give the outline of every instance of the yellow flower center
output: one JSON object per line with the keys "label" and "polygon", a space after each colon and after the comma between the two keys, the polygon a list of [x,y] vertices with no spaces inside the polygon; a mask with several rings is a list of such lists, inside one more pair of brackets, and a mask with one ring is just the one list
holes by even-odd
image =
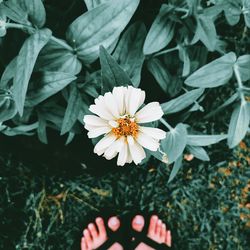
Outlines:
{"label": "yellow flower center", "polygon": [[130,136],[130,135],[134,137],[134,138],[137,137],[139,128],[136,122],[132,121],[127,117],[125,118],[121,118],[115,121],[119,124],[118,125],[116,128],[112,128],[112,132],[114,133],[116,137],[126,136]]}

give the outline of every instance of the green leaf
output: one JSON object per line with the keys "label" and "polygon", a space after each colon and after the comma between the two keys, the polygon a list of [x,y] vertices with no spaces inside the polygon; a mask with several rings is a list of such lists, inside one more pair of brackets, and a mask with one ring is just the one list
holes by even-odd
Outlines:
{"label": "green leaf", "polygon": [[147,66],[148,69],[154,77],[157,82],[162,89],[165,93],[168,93],[168,89],[170,84],[171,84],[171,76],[166,67],[160,60],[156,58],[153,58],[148,61]]}
{"label": "green leaf", "polygon": [[1,78],[0,83],[0,88],[3,89],[9,89],[11,87],[10,80],[14,78],[16,70],[16,66],[17,58],[15,57],[7,66],[4,71]]}
{"label": "green leaf", "polygon": [[190,153],[194,155],[194,157],[203,161],[210,161],[210,159],[207,153],[203,147],[197,146],[193,146],[187,145],[187,149]]}
{"label": "green leaf", "polygon": [[29,136],[34,135],[34,132],[30,132],[32,131],[36,129],[37,129],[38,125],[38,122],[35,122],[35,123],[27,125],[22,125],[15,127],[11,128],[9,127],[5,128],[5,130],[1,132],[8,136],[25,135]]}
{"label": "green leaf", "polygon": [[196,71],[190,76],[185,80],[185,84],[189,85],[189,86],[205,88],[211,88],[220,86],[225,84],[229,81],[233,74],[233,68],[234,64],[236,61],[236,56],[234,52],[231,52],[213,61],[202,67],[198,70]]}
{"label": "green leaf", "polygon": [[74,75],[62,72],[43,72],[41,77],[36,80],[29,89],[27,95],[25,105],[29,107],[34,106],[38,104],[60,91],[77,78]]}
{"label": "green leaf", "polygon": [[10,119],[14,117],[17,112],[15,104],[11,97],[7,95],[6,96],[2,96],[1,92],[0,94],[0,123],[1,123]]}
{"label": "green leaf", "polygon": [[52,34],[49,29],[43,29],[38,31],[29,37],[24,43],[18,55],[17,60],[17,69],[16,73],[14,77],[13,94],[17,107],[19,113],[22,115],[24,106],[25,98],[28,87],[29,82],[35,63],[38,55],[40,51],[46,44],[49,40]]}
{"label": "green leaf", "polygon": [[86,5],[88,10],[92,9],[96,7],[101,4],[106,2],[110,0],[84,0],[84,1]]}
{"label": "green leaf", "polygon": [[197,19],[197,27],[195,37],[198,37],[203,43],[207,48],[210,51],[214,51],[216,47],[217,34],[216,31],[215,26],[212,19],[211,18],[204,15],[199,15]]}
{"label": "green leaf", "polygon": [[70,89],[70,93],[67,107],[63,121],[61,131],[61,135],[65,134],[65,133],[69,132],[77,120],[78,118],[78,116],[81,110],[82,102],[81,96],[77,88],[76,84],[72,84]]}
{"label": "green leaf", "polygon": [[170,6],[164,4],[161,8],[159,13],[153,23],[147,35],[143,48],[143,53],[146,55],[151,54],[160,50],[168,45],[171,41],[174,35],[174,31],[175,23],[169,17],[170,12],[172,11],[172,7],[168,7]]}
{"label": "green leaf", "polygon": [[[47,71],[57,71],[74,74],[75,75],[79,73],[81,71],[82,67],[82,63],[78,60],[77,55],[73,54],[73,52],[72,51],[67,49],[61,45],[56,42],[51,40],[48,43],[41,51],[37,60],[36,67],[37,70],[42,71],[40,70]],[[60,39],[61,43],[66,43],[65,41]]]}
{"label": "green leaf", "polygon": [[103,85],[102,88],[102,93],[104,93],[110,91],[116,86],[132,85],[131,84],[131,82],[127,74],[117,63],[113,58],[112,56],[108,54],[104,47],[100,46],[100,61],[101,65],[102,81]]}
{"label": "green leaf", "polygon": [[31,22],[33,24],[39,28],[43,27],[45,23],[46,19],[46,12],[42,1],[40,0],[10,0],[13,1],[17,4],[19,4],[22,9],[28,14],[28,18]]}
{"label": "green leaf", "polygon": [[220,142],[220,141],[225,139],[229,136],[227,135],[188,135],[187,138],[187,144],[193,146],[207,146]]}
{"label": "green leaf", "polygon": [[179,171],[182,166],[182,162],[183,156],[182,153],[175,162],[175,163],[169,177],[168,182],[169,183],[173,180]]}
{"label": "green leaf", "polygon": [[224,5],[224,11],[227,22],[232,26],[237,24],[240,20],[241,10],[240,0],[228,0]]}
{"label": "green leaf", "polygon": [[140,83],[142,66],[145,58],[142,51],[143,45],[146,35],[146,28],[144,24],[140,22],[136,22],[130,26],[122,36],[113,54],[114,58],[122,68],[126,71],[135,87],[138,87]]}
{"label": "green leaf", "polygon": [[250,55],[242,55],[244,56],[240,56],[237,60],[236,64],[238,67],[240,73],[241,79],[242,81],[246,81],[250,79]]}
{"label": "green leaf", "polygon": [[161,104],[164,114],[170,114],[178,112],[186,108],[192,104],[204,93],[204,89],[194,89],[174,99],[173,99],[168,102]]}
{"label": "green leaf", "polygon": [[245,101],[243,101],[242,103],[235,108],[232,114],[229,126],[228,135],[228,144],[230,148],[232,148],[239,144],[242,139],[244,139],[245,136],[248,130],[250,119],[250,104]]}
{"label": "green leaf", "polygon": [[191,66],[190,60],[187,48],[184,47],[179,45],[178,47],[179,49],[179,57],[182,62],[183,60],[183,65],[182,76],[185,77],[190,74]]}
{"label": "green leaf", "polygon": [[12,20],[18,23],[23,24],[30,25],[30,23],[28,20],[28,15],[26,11],[24,11],[16,0],[8,0],[1,4],[0,8],[2,13]]}
{"label": "green leaf", "polygon": [[81,16],[76,19],[69,27],[66,34],[67,41],[69,42],[76,51],[78,56],[82,61],[83,63],[88,64],[94,62],[98,57],[100,44],[107,48],[114,44],[117,39],[130,20],[138,6],[140,0],[111,0],[103,4],[99,5],[95,8],[90,10]]}
{"label": "green leaf", "polygon": [[176,160],[183,152],[186,146],[187,138],[187,132],[186,127],[184,124],[180,123],[173,129],[168,132],[166,137],[165,139],[161,141],[161,147],[163,152],[167,154],[169,164],[170,164]]}
{"label": "green leaf", "polygon": [[48,141],[46,129],[47,122],[46,121],[42,115],[38,113],[38,124],[39,124],[37,128],[37,132],[39,140],[43,143],[46,144],[48,144]]}
{"label": "green leaf", "polygon": [[245,23],[248,28],[250,28],[250,1],[248,0],[242,0],[243,7],[242,10],[244,17]]}

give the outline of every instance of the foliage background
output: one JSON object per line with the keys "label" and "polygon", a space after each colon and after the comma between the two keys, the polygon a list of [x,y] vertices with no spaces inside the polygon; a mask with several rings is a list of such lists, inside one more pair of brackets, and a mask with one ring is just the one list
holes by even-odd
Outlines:
{"label": "foliage background", "polygon": [[[100,211],[104,206],[119,214],[132,210],[156,211],[167,222],[173,233],[175,249],[247,249],[250,223],[249,192],[249,138],[233,150],[229,150],[224,141],[211,147],[209,142],[198,144],[196,157],[206,161],[210,158],[211,162],[202,162],[196,159],[189,163],[183,160],[183,165],[167,166],[152,157],[145,165],[117,168],[114,161],[107,161],[92,154],[93,146],[83,130],[81,120],[88,104],[92,102],[95,95],[112,87],[104,83],[100,75],[100,67],[105,73],[108,68],[97,60],[92,63],[83,63],[81,71],[59,60],[59,67],[52,65],[56,60],[53,56],[51,62],[52,68],[43,65],[43,59],[47,64],[50,51],[42,50],[31,79],[31,87],[47,69],[61,72],[62,69],[72,77],[77,74],[77,84],[72,83],[52,96],[51,91],[49,97],[34,106],[31,110],[25,106],[23,117],[16,114],[23,100],[19,100],[13,89],[13,71],[6,90],[5,81],[1,80],[1,119],[4,123],[0,128],[3,135],[0,135],[0,189],[1,193],[0,200],[0,249],[78,249],[79,238],[85,218],[93,211]],[[237,76],[228,74],[223,71],[224,82],[219,87],[214,69],[223,64],[205,70],[197,87],[197,69],[230,52],[235,53],[237,57],[249,54],[250,43],[249,34],[249,15],[241,9],[242,5],[247,8],[248,1],[205,1],[201,1],[201,8],[196,14],[196,7],[200,1],[160,1],[141,1],[137,9],[122,35],[136,22],[144,22],[146,29],[143,37],[143,27],[138,34],[144,38],[157,17],[162,4],[171,4],[180,10],[170,11],[170,20],[176,24],[176,29],[172,34],[168,29],[169,43],[162,47],[158,44],[154,47],[149,46],[143,61],[141,80],[131,71],[134,67],[131,61],[124,65],[120,57],[114,52],[113,57],[121,66],[116,73],[126,78],[124,71],[147,92],[147,102],[156,100],[166,104],[166,121],[174,127],[180,123],[191,124],[188,134],[214,135],[224,133],[231,127],[231,148],[243,139],[249,128],[249,57],[246,57],[245,70],[241,70],[241,77],[244,81],[244,90],[239,88]],[[82,0],[45,0],[44,3],[46,11],[46,27],[52,30],[54,37],[65,38],[65,33],[69,25],[87,9]],[[5,37],[0,40],[0,70],[2,74],[12,59],[18,54],[29,34],[17,29],[8,29]],[[65,119],[70,93],[75,93],[75,85],[79,91],[83,101],[80,115]],[[242,115],[238,115],[237,124],[230,122],[233,111],[242,106],[242,93],[247,104]],[[169,147],[174,148],[181,147],[183,152],[168,151],[175,160],[190,152],[190,148],[180,144]],[[192,91],[194,86],[201,93],[194,98],[189,105],[181,105],[188,100],[183,95]],[[171,114],[167,113],[173,109],[169,102],[181,95],[177,111]],[[198,28],[197,13],[200,24],[199,39],[186,46],[185,41],[189,44]],[[168,183],[172,169],[180,169],[172,182]],[[153,56],[161,50],[170,50],[157,57]],[[63,128],[63,120],[71,120],[70,124]],[[14,73],[19,75],[26,67],[17,69]],[[231,66],[234,62],[230,58],[225,62]],[[118,64],[107,56],[116,69]],[[208,146],[206,152],[199,146]],[[66,146],[64,141],[68,141],[74,140]],[[232,101],[227,102],[231,96],[235,96]],[[137,49],[141,54],[142,44]],[[99,1],[85,1],[90,4]],[[14,109],[13,117],[9,117]],[[212,83],[214,88],[208,87]]]}

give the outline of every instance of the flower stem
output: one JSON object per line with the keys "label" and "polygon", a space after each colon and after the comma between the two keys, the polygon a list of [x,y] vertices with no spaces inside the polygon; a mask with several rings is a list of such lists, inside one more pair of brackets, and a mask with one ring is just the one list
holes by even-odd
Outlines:
{"label": "flower stem", "polygon": [[73,52],[75,50],[63,40],[57,38],[53,36],[51,36],[51,40],[55,42],[63,47],[68,50]]}
{"label": "flower stem", "polygon": [[176,47],[169,49],[164,50],[157,53],[152,56],[155,57],[163,54],[170,53],[171,52],[179,49],[179,48],[178,44]]}
{"label": "flower stem", "polygon": [[[31,26],[24,25],[22,24],[10,23],[6,23],[6,28],[13,28],[20,29],[25,31],[26,29],[28,32],[29,33],[34,33],[36,29]],[[51,36],[51,40],[60,45],[66,49],[70,51],[74,51],[72,47],[69,45],[63,40],[57,38],[53,36]]]}
{"label": "flower stem", "polygon": [[175,129],[174,128],[162,118],[161,117],[160,121],[163,125],[171,131]]}

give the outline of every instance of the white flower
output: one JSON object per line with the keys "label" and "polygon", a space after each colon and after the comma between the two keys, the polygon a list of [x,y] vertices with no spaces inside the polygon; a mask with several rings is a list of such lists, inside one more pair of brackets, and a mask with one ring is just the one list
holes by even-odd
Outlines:
{"label": "white flower", "polygon": [[126,163],[130,163],[133,161],[138,165],[146,156],[143,147],[152,151],[157,151],[160,145],[159,141],[165,138],[166,132],[161,129],[143,126],[142,124],[158,120],[162,117],[163,112],[159,103],[157,102],[152,102],[146,105],[138,111],[144,102],[145,98],[145,92],[140,89],[129,86],[130,87],[115,87],[112,92],[105,93],[104,97],[101,95],[95,99],[95,104],[90,106],[89,110],[96,115],[85,115],[84,118],[85,127],[88,131],[88,138],[94,138],[103,135],[105,136],[95,145],[94,152],[99,155],[102,155],[109,160],[113,158],[118,154],[117,165],[123,166]]}

